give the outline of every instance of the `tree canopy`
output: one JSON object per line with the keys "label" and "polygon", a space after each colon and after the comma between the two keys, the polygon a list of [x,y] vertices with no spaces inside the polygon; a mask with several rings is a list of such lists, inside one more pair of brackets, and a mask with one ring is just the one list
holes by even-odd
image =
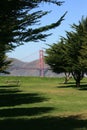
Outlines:
{"label": "tree canopy", "polygon": [[65,14],[56,22],[49,25],[46,25],[42,27],[39,27],[33,28],[33,26],[41,22],[40,21],[40,20],[43,16],[48,14],[50,12],[41,10],[35,11],[34,9],[38,7],[39,7],[40,3],[44,2],[47,3],[47,2],[55,4],[59,6],[63,3],[64,2],[62,2],[55,0],[36,0],[3,0],[4,1],[0,1],[0,43],[1,45],[3,41],[3,44],[8,44],[13,47],[12,48],[12,49],[16,46],[24,43],[25,42],[33,41],[42,40],[48,36],[48,34],[41,33],[58,26],[59,26],[65,15]]}
{"label": "tree canopy", "polygon": [[[3,0],[1,1],[0,2],[0,48],[4,48],[0,51],[0,55],[5,54],[7,52],[11,51],[16,47],[25,43],[26,42],[34,41],[35,42],[39,40],[44,40],[47,36],[51,35],[44,33],[44,32],[50,29],[52,29],[60,25],[61,21],[63,20],[66,13],[62,15],[59,20],[51,24],[43,26],[38,27],[39,22],[40,24],[40,20],[41,18],[49,13],[49,11],[44,11],[39,9],[40,4],[44,2],[45,3],[51,3],[56,5],[57,6],[63,5],[61,4],[63,3],[62,1],[54,0],[20,0]],[[38,8],[38,11],[34,9]],[[38,25],[37,26],[34,27],[34,25]],[[4,54],[3,52],[4,50]]]}
{"label": "tree canopy", "polygon": [[[9,72],[7,71],[9,64],[10,66],[11,60],[7,59],[6,52],[6,48],[8,47],[3,46],[5,45],[0,44],[0,73],[4,73],[9,74]],[[4,48],[5,48],[5,49],[4,50]],[[2,53],[1,54],[1,52],[2,52]]]}
{"label": "tree canopy", "polygon": [[[55,44],[53,44],[48,50],[47,48],[46,54],[47,52],[46,61],[50,66],[51,66],[52,70],[56,72],[56,73],[61,72],[67,72],[72,74],[76,82],[76,86],[80,86],[80,81],[84,76],[84,75],[87,71],[87,18],[84,19],[83,16],[82,18],[78,25],[74,24],[71,26],[73,30],[73,31],[70,32],[66,31],[66,38],[64,37],[63,36],[61,42],[58,42],[55,47]],[[55,53],[52,53],[53,52]]]}

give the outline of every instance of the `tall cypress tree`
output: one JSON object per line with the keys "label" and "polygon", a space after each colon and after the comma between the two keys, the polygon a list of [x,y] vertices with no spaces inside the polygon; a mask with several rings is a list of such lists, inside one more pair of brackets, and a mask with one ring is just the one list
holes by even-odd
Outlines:
{"label": "tall cypress tree", "polygon": [[78,25],[74,24],[71,26],[73,30],[74,31],[68,32],[66,32],[66,38],[64,37],[62,37],[63,44],[62,42],[55,44],[52,45],[51,48],[47,49],[46,53],[47,51],[46,61],[51,67],[53,71],[57,73],[64,72],[68,72],[72,74],[76,82],[76,86],[79,87],[80,87],[80,82],[83,78],[85,73],[86,75],[87,71],[87,18],[84,19],[82,16],[82,18]]}
{"label": "tall cypress tree", "polygon": [[3,0],[1,1],[0,2],[0,47],[3,46],[4,48],[4,51],[2,48],[2,51],[0,51],[1,55],[0,53],[1,56],[3,52],[5,53],[12,50],[16,47],[26,42],[33,41],[43,40],[50,34],[42,33],[48,30],[56,27],[59,26],[64,17],[66,13],[56,22],[46,26],[33,28],[33,25],[40,23],[40,20],[43,16],[48,14],[50,12],[46,11],[39,10],[37,11],[34,9],[39,8],[39,5],[44,2],[45,3],[52,3],[57,5],[58,6],[62,5],[63,2],[62,2],[55,0],[21,0]]}
{"label": "tall cypress tree", "polygon": [[13,48],[17,45],[23,44],[25,42],[33,41],[42,40],[48,36],[47,34],[43,34],[42,32],[44,32],[48,30],[56,27],[59,26],[65,15],[65,14],[55,23],[53,23],[47,26],[47,25],[43,27],[39,27],[33,28],[32,26],[38,23],[42,17],[43,16],[48,14],[48,11],[41,11],[43,10],[37,11],[33,11],[33,9],[40,6],[38,5],[42,2],[47,2],[52,3],[57,5],[61,5],[63,3],[56,0],[55,1],[53,0],[30,0],[2,0],[4,1],[0,1],[0,43],[1,45],[3,41],[4,43],[2,44],[9,44]]}

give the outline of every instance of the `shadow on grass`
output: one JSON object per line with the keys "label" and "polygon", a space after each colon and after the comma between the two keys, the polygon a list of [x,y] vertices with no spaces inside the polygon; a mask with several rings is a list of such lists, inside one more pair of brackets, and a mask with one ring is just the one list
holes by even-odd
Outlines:
{"label": "shadow on grass", "polygon": [[[23,108],[20,106],[20,108],[10,108],[12,106],[21,105],[21,104],[25,104],[27,105],[31,103],[35,103],[42,102],[48,100],[48,99],[41,96],[40,94],[36,93],[26,93],[20,92],[17,90],[13,88],[9,89],[5,88],[6,89],[0,89],[0,108],[1,106],[0,111],[0,130],[15,130],[15,129],[19,130],[17,129],[26,130],[28,125],[30,129],[32,129],[31,126],[35,125],[34,130],[36,126],[35,122],[33,125],[33,120],[27,120],[27,119],[25,120],[24,118],[25,116],[28,117],[36,115],[40,115],[39,116],[44,113],[46,113],[54,109],[53,107],[38,107],[40,106],[36,107],[28,108]],[[18,117],[21,117],[21,119],[18,119]],[[4,106],[7,107],[9,108],[5,108],[4,108]]]}
{"label": "shadow on grass", "polygon": [[60,86],[55,86],[58,88],[76,88],[75,82],[71,82],[73,83],[69,83],[63,84],[65,83],[60,84]]}
{"label": "shadow on grass", "polygon": [[87,84],[81,84],[79,89],[78,87],[79,90],[87,90]]}
{"label": "shadow on grass", "polygon": [[8,117],[12,117],[25,116],[31,116],[38,115],[49,112],[50,111],[54,109],[51,107],[33,107],[31,108],[14,108],[4,109],[0,110],[0,117],[6,117],[4,118]]}
{"label": "shadow on grass", "polygon": [[83,82],[79,85],[81,86],[77,88],[75,82],[70,83],[72,82],[65,84],[62,83],[60,86],[55,86],[58,88],[75,88],[79,90],[87,90],[87,83],[83,83]]}
{"label": "shadow on grass", "polygon": [[8,88],[11,86],[7,86],[7,87],[2,88],[4,89],[0,88],[0,107],[10,106],[14,106],[23,104],[27,104],[34,103],[43,102],[44,100],[48,100],[48,99],[41,96],[40,94],[36,93],[24,93],[21,91],[20,91],[18,87],[14,88],[15,87]]}
{"label": "shadow on grass", "polygon": [[17,85],[0,85],[0,89],[3,88],[13,88],[17,87],[17,88],[21,86]]}
{"label": "shadow on grass", "polygon": [[7,93],[5,94],[1,94],[0,97],[0,107],[7,106],[14,106],[24,104],[34,103],[43,102],[44,100],[48,100],[46,98],[42,97],[40,97],[42,96],[36,93],[31,93],[33,94],[29,93],[16,93],[10,94],[9,91],[7,95]]}
{"label": "shadow on grass", "polygon": [[26,129],[31,130],[77,130],[75,129],[82,130],[87,130],[87,120],[83,120],[79,118],[81,117],[77,116],[70,116],[68,117],[45,117],[33,119],[9,119],[1,120],[0,123],[0,129],[3,130],[16,130],[14,129],[19,130],[17,129],[24,130],[28,130]]}
{"label": "shadow on grass", "polygon": [[[28,119],[29,116],[31,116],[37,115],[42,116],[39,114],[42,114],[50,111],[54,109],[53,107],[41,107],[37,106],[39,107],[25,108],[4,108],[0,109],[0,118],[1,116],[0,123],[0,130],[28,130],[26,129],[31,130],[77,130],[75,129],[82,130],[87,130],[87,120],[82,120],[80,115],[75,116],[61,117],[41,117],[33,118],[35,117]],[[10,93],[11,90],[6,90],[6,93],[4,93],[0,94],[0,107],[7,106],[13,106],[22,104],[26,104],[33,103],[42,102],[49,99],[47,99],[45,98],[40,96],[39,94],[35,93],[20,93],[18,92]],[[28,118],[25,118],[24,120],[25,115]],[[24,117],[22,117],[23,115]],[[19,118],[20,117],[22,118]]]}
{"label": "shadow on grass", "polygon": [[3,93],[3,95],[16,93],[21,92],[20,90],[16,88],[17,89],[0,89],[0,95],[2,95]]}

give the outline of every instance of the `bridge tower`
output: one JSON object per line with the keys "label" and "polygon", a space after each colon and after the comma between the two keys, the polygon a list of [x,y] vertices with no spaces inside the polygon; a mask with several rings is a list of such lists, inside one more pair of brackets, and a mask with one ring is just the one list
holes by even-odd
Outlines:
{"label": "bridge tower", "polygon": [[39,52],[39,61],[40,73],[40,77],[44,77],[44,52],[45,51],[41,50]]}

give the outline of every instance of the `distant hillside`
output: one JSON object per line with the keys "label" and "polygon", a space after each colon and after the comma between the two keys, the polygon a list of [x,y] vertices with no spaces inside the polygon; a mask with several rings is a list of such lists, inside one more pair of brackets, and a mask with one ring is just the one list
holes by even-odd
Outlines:
{"label": "distant hillside", "polygon": [[[17,59],[11,58],[12,62],[8,69],[8,70],[10,73],[10,75],[15,76],[40,76],[40,74],[39,61],[37,60],[30,62],[24,62]],[[44,66],[44,76],[48,77],[63,76],[63,74],[58,74],[57,76],[57,74],[52,72],[49,68],[50,68],[46,63]]]}

